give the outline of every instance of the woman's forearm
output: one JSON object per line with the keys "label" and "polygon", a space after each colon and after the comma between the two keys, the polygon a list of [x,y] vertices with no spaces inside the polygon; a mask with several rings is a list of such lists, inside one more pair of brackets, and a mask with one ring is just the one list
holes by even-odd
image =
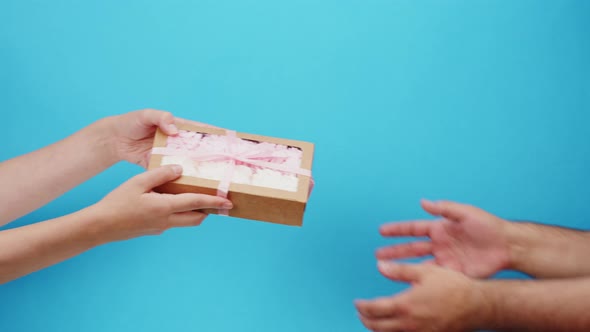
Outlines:
{"label": "woman's forearm", "polygon": [[0,190],[0,227],[40,207],[56,198],[77,185],[106,169],[117,161],[116,154],[113,149],[112,138],[108,128],[112,118],[107,118],[96,122],[66,138],[51,145],[27,154],[0,163],[0,182],[3,186]]}
{"label": "woman's forearm", "polygon": [[72,214],[46,221],[18,228],[7,230],[0,232],[0,284],[7,282],[65,260],[103,243],[107,242],[101,228],[101,221],[97,213],[91,207]]}

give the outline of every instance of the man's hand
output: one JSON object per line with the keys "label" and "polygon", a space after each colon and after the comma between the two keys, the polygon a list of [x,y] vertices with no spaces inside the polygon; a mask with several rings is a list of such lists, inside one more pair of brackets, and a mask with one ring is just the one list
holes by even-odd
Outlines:
{"label": "man's hand", "polygon": [[478,328],[478,324],[484,317],[488,317],[490,309],[479,288],[478,282],[458,272],[433,265],[421,264],[417,265],[386,263],[379,263],[379,269],[381,273],[392,280],[413,284],[410,289],[397,295],[369,300],[356,301],[356,306],[362,322],[369,330],[383,332],[409,331],[420,332],[449,332],[468,331]]}
{"label": "man's hand", "polygon": [[376,255],[379,260],[399,259],[432,255],[437,265],[450,268],[463,273],[471,277],[481,278],[490,276],[503,269],[508,268],[510,261],[509,244],[504,229],[508,222],[478,208],[452,202],[435,202],[423,201],[422,206],[425,211],[433,215],[443,217],[436,221],[412,221],[387,224],[381,227],[380,231],[383,236],[390,237],[403,237],[407,236],[422,237],[428,237],[428,240],[402,244],[381,248],[377,251]]}

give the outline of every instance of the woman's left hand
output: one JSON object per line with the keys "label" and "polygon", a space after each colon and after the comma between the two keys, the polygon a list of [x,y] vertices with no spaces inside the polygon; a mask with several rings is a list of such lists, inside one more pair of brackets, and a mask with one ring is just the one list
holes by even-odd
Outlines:
{"label": "woman's left hand", "polygon": [[141,166],[147,168],[150,156],[150,152],[153,145],[154,135],[157,128],[160,128],[166,135],[176,135],[178,130],[175,124],[175,117],[169,112],[151,109],[145,109],[116,116],[109,119],[112,130],[113,146],[117,160],[124,160]]}

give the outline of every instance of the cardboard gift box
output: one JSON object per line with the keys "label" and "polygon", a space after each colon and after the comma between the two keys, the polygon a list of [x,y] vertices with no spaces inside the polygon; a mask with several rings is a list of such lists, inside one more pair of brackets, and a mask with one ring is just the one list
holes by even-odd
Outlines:
{"label": "cardboard gift box", "polygon": [[197,193],[222,196],[232,201],[234,207],[227,211],[212,209],[204,210],[209,213],[294,226],[302,226],[306,207],[313,185],[311,174],[314,150],[314,143],[237,132],[225,129],[184,124],[178,126],[180,135],[168,136],[158,129],[156,133],[148,169],[152,169],[167,164],[183,164],[183,174],[179,179],[156,188],[157,192],[174,194],[185,193]]}

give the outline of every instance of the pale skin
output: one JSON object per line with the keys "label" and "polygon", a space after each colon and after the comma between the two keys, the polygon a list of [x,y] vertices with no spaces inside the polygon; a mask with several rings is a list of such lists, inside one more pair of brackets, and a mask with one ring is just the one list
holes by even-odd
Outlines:
{"label": "pale skin", "polygon": [[[151,189],[180,177],[182,170],[179,165],[170,165],[142,173],[130,179],[95,204],[68,215],[26,226],[0,232],[0,283],[7,282],[70,258],[96,246],[110,242],[130,239],[138,236],[159,234],[172,227],[198,226],[208,216],[198,210],[210,208],[225,209],[233,207],[230,201],[219,197],[196,194],[186,194],[172,195],[155,193]],[[0,181],[4,188],[12,189],[0,191],[0,227],[48,203],[79,184],[118,162],[124,160],[146,167],[155,131],[158,127],[170,136],[178,132],[175,123],[187,121],[173,117],[171,113],[154,110],[142,110],[100,120],[58,142],[33,152],[0,163]]]}
{"label": "pale skin", "polygon": [[[442,219],[433,221],[422,220],[385,224],[379,231],[386,237],[424,236],[425,240],[381,248],[376,253],[381,273],[393,280],[411,283],[412,287],[404,293],[378,299],[360,301],[356,303],[362,322],[372,331],[468,331],[480,329],[491,329],[505,331],[587,331],[590,326],[590,262],[585,257],[590,249],[590,238],[586,232],[525,222],[511,222],[500,218],[478,208],[453,202],[436,202],[422,201],[422,207],[429,213]],[[489,281],[480,280],[505,269],[519,270],[537,278],[551,278],[551,280]],[[432,260],[416,265],[395,264],[391,260],[432,255]]]}

